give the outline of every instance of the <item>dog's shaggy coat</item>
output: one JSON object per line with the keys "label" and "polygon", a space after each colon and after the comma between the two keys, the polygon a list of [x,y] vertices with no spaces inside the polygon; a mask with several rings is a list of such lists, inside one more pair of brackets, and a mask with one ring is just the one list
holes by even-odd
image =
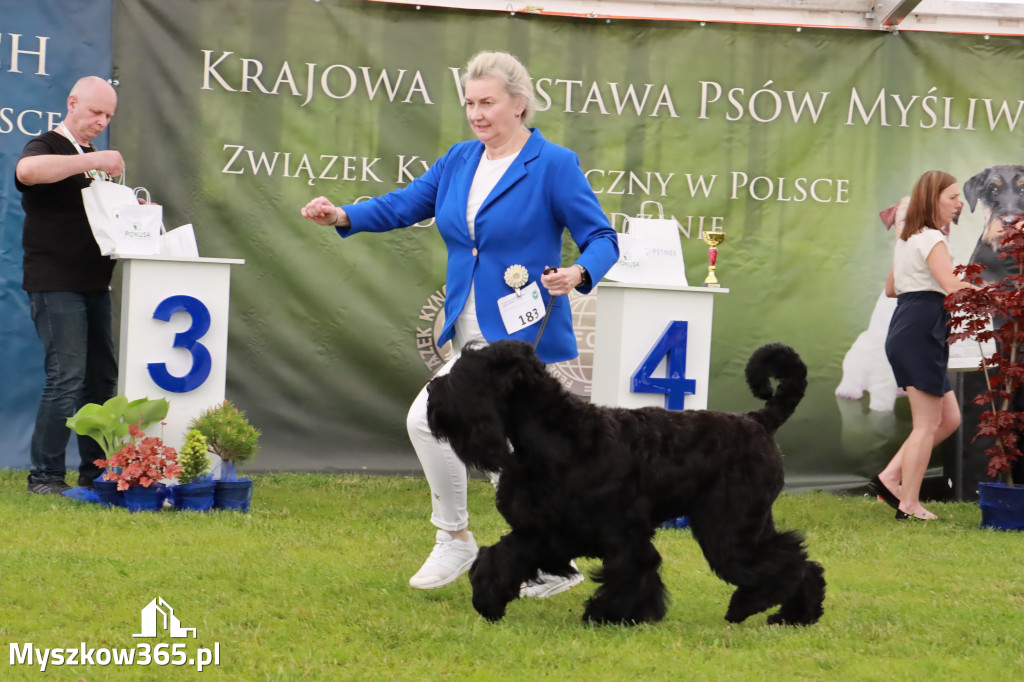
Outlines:
{"label": "dog's shaggy coat", "polygon": [[[607,408],[586,403],[565,390],[524,342],[504,341],[464,352],[449,374],[433,379],[429,384],[428,420],[435,437],[448,441],[466,465],[501,474],[496,493],[497,507],[512,529],[495,546],[483,547],[470,572],[474,608],[489,621],[503,618],[507,604],[518,597],[521,584],[537,577],[539,571],[565,576],[573,573],[569,561],[578,557],[601,558],[603,565],[592,578],[601,584],[586,604],[583,619],[588,622],[631,624],[661,620],[667,612],[667,594],[659,573],[661,558],[652,542],[657,527],[667,520],[688,515],[693,533],[714,573],[735,587],[725,618],[734,623],[779,604],[781,608],[767,620],[771,623],[808,625],[822,617],[825,588],[822,566],[808,559],[799,533],[776,531],[771,507],[783,486],[783,464],[773,434],[795,409],[806,389],[806,367],[792,348],[777,343],[757,349],[747,365],[747,380],[755,396],[767,401],[763,408],[744,414],[689,410],[677,412],[651,407],[636,409]],[[780,380],[773,391],[771,378]]]}

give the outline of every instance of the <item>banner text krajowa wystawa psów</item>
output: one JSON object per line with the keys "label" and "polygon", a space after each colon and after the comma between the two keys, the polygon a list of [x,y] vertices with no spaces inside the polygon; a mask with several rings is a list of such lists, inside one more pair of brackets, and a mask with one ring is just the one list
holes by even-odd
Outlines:
{"label": "banner text krajowa wystawa ps\u00f3w", "polygon": [[[777,340],[794,346],[809,365],[809,395],[779,435],[790,484],[830,485],[877,472],[909,431],[909,407],[879,373],[888,372],[877,322],[888,314],[880,298],[895,239],[878,214],[905,196],[920,173],[935,168],[949,171],[962,182],[991,165],[1015,163],[1021,154],[1023,82],[1018,75],[1024,44],[1012,38],[657,21],[612,21],[345,2],[244,0],[228,3],[180,3],[172,10],[157,0],[118,2],[115,14],[115,65],[122,97],[112,140],[165,209],[168,225],[194,223],[202,256],[245,258],[233,274],[227,390],[266,434],[258,468],[418,470],[404,431],[406,407],[442,359],[434,343],[443,303],[445,250],[432,224],[346,240],[299,217],[299,208],[318,194],[343,204],[403,187],[455,142],[472,137],[462,107],[460,77],[470,56],[481,50],[509,50],[527,64],[539,106],[534,122],[548,139],[573,149],[613,225],[621,231],[626,216],[663,214],[679,220],[690,284],[702,282],[708,265],[701,229],[723,229],[729,234],[718,255],[717,277],[731,292],[716,298],[709,407],[737,412],[758,407],[743,380],[743,366],[756,346]],[[593,301],[575,299],[582,357],[560,370],[565,385],[585,395],[592,359]],[[965,209],[950,241],[958,261],[969,257],[984,219],[981,205]],[[869,389],[858,401],[835,396],[840,384],[848,395]]]}

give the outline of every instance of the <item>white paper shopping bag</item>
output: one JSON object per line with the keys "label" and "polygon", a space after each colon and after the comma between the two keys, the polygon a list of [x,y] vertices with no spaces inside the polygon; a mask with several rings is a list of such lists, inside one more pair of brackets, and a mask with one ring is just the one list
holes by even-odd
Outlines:
{"label": "white paper shopping bag", "polygon": [[134,255],[154,255],[159,252],[162,227],[162,206],[153,204],[141,204],[135,203],[121,206],[113,210],[114,231],[112,235],[115,249],[111,255],[121,256]]}
{"label": "white paper shopping bag", "polygon": [[[121,255],[156,255],[160,249],[159,236],[163,228],[161,206],[149,203],[149,192],[143,188],[131,188],[121,183],[96,179],[87,187],[82,189],[83,204],[95,239],[102,255],[117,257]],[[139,194],[144,194],[146,203],[140,205]]]}
{"label": "white paper shopping bag", "polygon": [[199,258],[197,244],[192,224],[186,224],[165,232],[160,237],[159,255],[170,258]]}
{"label": "white paper shopping bag", "polygon": [[606,274],[606,278],[619,282],[652,285],[687,285],[678,221],[671,219],[630,218],[627,222],[627,231],[618,235],[620,258]]}
{"label": "white paper shopping bag", "polygon": [[118,244],[115,235],[118,230],[114,213],[120,207],[139,203],[134,190],[118,182],[96,179],[89,186],[82,189],[83,205],[95,239],[102,255],[113,255]]}

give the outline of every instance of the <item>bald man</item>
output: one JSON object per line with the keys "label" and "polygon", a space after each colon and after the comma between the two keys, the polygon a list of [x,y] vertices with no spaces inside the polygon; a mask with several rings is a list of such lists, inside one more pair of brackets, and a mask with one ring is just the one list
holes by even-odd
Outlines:
{"label": "bald man", "polygon": [[[114,261],[100,254],[84,210],[81,191],[95,179],[119,176],[125,168],[120,152],[95,150],[91,142],[109,126],[118,99],[114,88],[103,78],[87,77],[76,82],[67,99],[67,114],[58,127],[26,143],[16,167],[16,186],[21,193],[25,217],[23,229],[23,287],[29,298],[31,315],[45,353],[45,381],[31,442],[31,468],[28,478],[28,493],[59,494],[70,488],[65,480],[65,451],[71,433],[65,422],[85,403],[106,401],[116,393],[117,367],[112,335],[110,284]],[[93,462],[106,457],[96,442],[86,436],[77,438],[81,459],[78,484],[88,488],[101,471]]]}

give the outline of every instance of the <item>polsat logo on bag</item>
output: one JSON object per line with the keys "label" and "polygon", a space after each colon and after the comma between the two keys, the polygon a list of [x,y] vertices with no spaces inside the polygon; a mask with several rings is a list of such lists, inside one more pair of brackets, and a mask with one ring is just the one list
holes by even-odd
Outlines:
{"label": "polsat logo on bag", "polygon": [[[189,644],[184,642],[151,644],[143,641],[132,647],[91,647],[84,641],[76,647],[63,647],[43,648],[31,643],[21,643],[11,642],[10,647],[10,666],[38,667],[41,672],[50,667],[98,666],[102,667],[153,666],[191,667],[201,672],[206,666],[220,666],[220,642],[213,642],[212,646],[190,648]],[[133,638],[153,638],[164,636],[174,639],[197,639],[197,629],[193,627],[184,627],[171,606],[162,598],[158,596],[141,609],[141,632],[132,635]]]}

